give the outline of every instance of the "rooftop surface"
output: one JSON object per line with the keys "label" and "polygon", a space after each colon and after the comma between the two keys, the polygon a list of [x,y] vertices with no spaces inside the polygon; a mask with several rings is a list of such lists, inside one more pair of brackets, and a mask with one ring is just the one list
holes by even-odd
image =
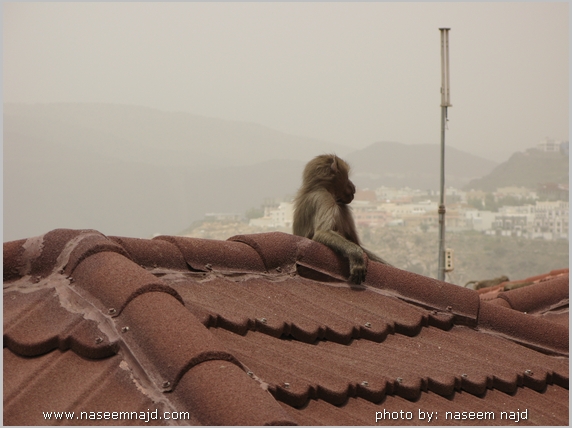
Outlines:
{"label": "rooftop surface", "polygon": [[[291,425],[460,425],[569,425],[568,272],[564,271],[529,286],[501,292],[487,301],[478,292],[370,261],[363,286],[348,285],[348,263],[323,245],[307,239],[279,232],[237,236],[224,241],[168,236],[145,239],[105,236],[97,231],[58,229],[41,236],[4,243],[4,425],[96,424]],[[67,415],[46,412],[75,412]]]}

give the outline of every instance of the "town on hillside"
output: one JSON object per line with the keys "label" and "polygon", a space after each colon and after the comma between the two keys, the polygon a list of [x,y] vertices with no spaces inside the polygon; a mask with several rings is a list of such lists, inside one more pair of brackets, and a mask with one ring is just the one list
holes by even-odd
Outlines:
{"label": "town on hillside", "polygon": [[[537,190],[515,187],[498,188],[495,192],[488,193],[481,191],[464,191],[453,188],[446,188],[446,230],[451,231],[476,230],[487,235],[515,236],[533,239],[557,240],[569,238],[569,213],[568,186],[547,183],[540,186]],[[351,205],[353,210],[355,222],[358,227],[393,227],[397,226],[415,229],[425,232],[438,228],[438,194],[409,188],[399,189],[384,187],[373,190],[362,190],[357,192]],[[290,228],[292,224],[293,206],[292,201],[267,200],[263,207],[263,216],[249,220],[249,226],[272,229]],[[220,214],[208,214],[207,217],[223,220],[231,217]]]}
{"label": "town on hillside", "polygon": [[[534,188],[519,186],[498,187],[494,190],[471,190],[447,187],[445,197],[447,246],[454,250],[455,270],[447,274],[447,281],[462,285],[473,280],[481,280],[505,275],[517,279],[568,266],[569,212],[569,184],[545,181]],[[367,247],[400,268],[435,278],[437,270],[438,207],[439,197],[438,191],[381,186],[374,189],[358,189],[351,205],[358,232]],[[277,231],[292,233],[293,211],[293,195],[281,198],[265,198],[260,207],[252,208],[245,213],[207,213],[202,221],[195,222],[183,235],[210,239],[227,239],[233,235]],[[534,150],[546,152],[567,150],[568,144],[546,140],[537,145]]]}
{"label": "town on hillside", "polygon": [[[534,188],[513,186],[501,187],[491,192],[480,190],[464,190],[451,187],[446,188],[446,230],[451,232],[472,230],[488,235],[521,237],[529,239],[560,240],[569,238],[569,191],[568,184],[547,182],[539,184]],[[438,229],[438,208],[439,194],[435,191],[406,188],[394,188],[382,186],[375,189],[366,189],[358,190],[351,205],[357,227],[401,227],[424,232]],[[291,228],[292,224],[293,207],[292,196],[285,198],[266,198],[260,209],[253,209],[246,214],[246,219],[240,214],[209,213],[204,216],[206,220],[224,221],[225,220],[244,221],[248,220],[249,226],[265,229],[280,230]],[[547,139],[538,144],[535,149],[545,152],[554,152],[568,150],[568,143]]]}

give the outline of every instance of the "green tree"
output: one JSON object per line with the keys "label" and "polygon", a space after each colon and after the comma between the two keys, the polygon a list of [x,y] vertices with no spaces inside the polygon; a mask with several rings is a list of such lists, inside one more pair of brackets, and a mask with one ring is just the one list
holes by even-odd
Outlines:
{"label": "green tree", "polygon": [[253,207],[246,211],[245,216],[248,220],[253,219],[260,218],[264,216],[264,212],[262,208],[255,208]]}
{"label": "green tree", "polygon": [[484,205],[486,210],[496,212],[498,211],[498,204],[493,194],[491,193],[486,193],[485,198]]}

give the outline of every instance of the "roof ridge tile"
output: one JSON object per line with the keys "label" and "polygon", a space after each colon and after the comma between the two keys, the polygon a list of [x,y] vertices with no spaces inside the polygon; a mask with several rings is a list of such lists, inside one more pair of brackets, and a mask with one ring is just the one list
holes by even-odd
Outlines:
{"label": "roof ridge tile", "polygon": [[393,294],[410,303],[454,315],[456,324],[476,325],[480,303],[479,295],[473,290],[467,289],[459,286],[420,275],[376,262],[370,262],[365,284],[370,287],[379,289]]}
{"label": "roof ridge tile", "polygon": [[512,309],[522,312],[528,313],[550,308],[554,304],[569,298],[569,279],[568,275],[560,275],[528,286],[498,293],[498,298],[505,300]]}
{"label": "roof ridge tile", "polygon": [[108,238],[120,245],[126,250],[132,260],[139,265],[146,268],[159,268],[188,271],[189,267],[179,249],[175,244],[166,240],[122,237],[110,236]]}
{"label": "roof ridge tile", "polygon": [[163,390],[172,390],[176,388],[178,382],[185,373],[193,367],[203,362],[216,359],[230,362],[242,368],[241,364],[185,307],[181,302],[169,294],[158,292],[150,292],[138,296],[128,303],[121,314],[114,319],[118,330],[123,332],[121,337],[129,347],[138,351],[133,354],[147,361],[142,363],[144,367],[153,367],[149,377]]}
{"label": "roof ridge tile", "polygon": [[225,241],[210,239],[194,238],[175,236],[157,236],[152,240],[160,240],[169,242],[177,247],[185,260],[192,270],[198,272],[207,272],[214,271],[229,272],[258,273],[267,272],[263,262],[257,252],[251,247],[241,242]]}
{"label": "roof ridge tile", "polygon": [[98,231],[89,229],[55,229],[45,234],[21,240],[4,243],[5,263],[12,264],[15,260],[17,268],[9,270],[7,279],[11,280],[28,275],[40,278],[49,276],[54,272],[62,272],[67,269],[68,276],[75,266],[84,258],[98,251],[113,251],[121,253],[128,257],[124,249],[108,239]]}
{"label": "roof ridge tile", "polygon": [[92,255],[83,260],[75,269],[73,279],[75,288],[82,294],[86,292],[97,299],[100,303],[99,309],[105,314],[109,314],[113,316],[118,316],[131,300],[142,294],[150,292],[163,292],[173,296],[182,304],[183,300],[177,291],[149,272],[121,254],[114,252],[100,252]]}
{"label": "roof ridge tile", "polygon": [[281,272],[293,272],[295,269],[295,265],[298,257],[299,245],[306,238],[282,232],[267,232],[269,233],[248,234],[238,235],[228,238],[228,241],[240,242],[248,245],[254,249],[258,253],[264,264],[268,272],[276,271]]}
{"label": "roof ridge tile", "polygon": [[119,245],[99,232],[94,231],[94,233],[83,233],[70,240],[62,252],[60,257],[66,258],[64,268],[64,274],[72,275],[77,266],[85,259],[97,253],[108,252],[118,253],[128,259],[130,259],[129,255],[122,246]]}
{"label": "roof ridge tile", "polygon": [[[350,275],[349,268],[349,264],[346,258],[336,253],[331,249],[325,245],[307,238],[299,240],[297,260],[297,273],[303,277],[313,278],[312,272],[307,273],[305,269],[300,269],[300,267],[306,268],[326,275],[339,280],[347,281]],[[367,263],[368,269],[372,262],[368,260]]]}

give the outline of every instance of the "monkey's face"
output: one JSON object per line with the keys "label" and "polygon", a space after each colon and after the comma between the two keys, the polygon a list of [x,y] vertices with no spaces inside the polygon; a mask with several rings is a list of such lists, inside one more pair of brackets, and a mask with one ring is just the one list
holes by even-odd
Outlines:
{"label": "monkey's face", "polygon": [[346,204],[350,204],[354,198],[355,191],[355,187],[351,180],[346,176],[341,179],[337,188],[338,190],[337,195],[337,201]]}

